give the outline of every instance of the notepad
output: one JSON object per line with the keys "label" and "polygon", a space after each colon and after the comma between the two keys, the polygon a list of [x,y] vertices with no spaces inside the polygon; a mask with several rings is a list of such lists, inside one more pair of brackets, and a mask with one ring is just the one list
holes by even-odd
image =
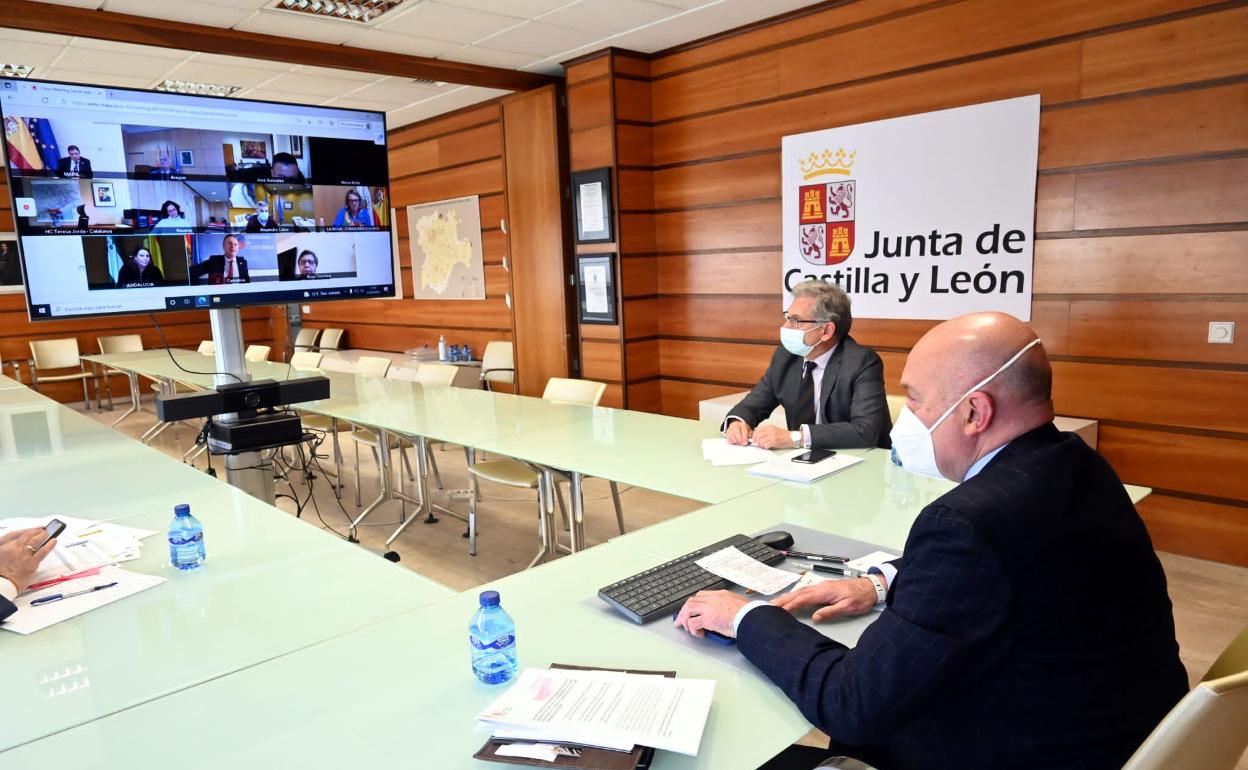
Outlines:
{"label": "notepad", "polygon": [[810,483],[862,462],[863,458],[839,452],[832,457],[813,464],[793,462],[791,458],[806,451],[804,449],[776,456],[766,462],[748,468],[746,472],[751,475],[805,483]]}
{"label": "notepad", "polygon": [[775,456],[772,451],[755,446],[739,446],[730,444],[723,438],[708,438],[702,440],[702,450],[703,458],[718,467],[725,466],[754,464],[768,461]]}

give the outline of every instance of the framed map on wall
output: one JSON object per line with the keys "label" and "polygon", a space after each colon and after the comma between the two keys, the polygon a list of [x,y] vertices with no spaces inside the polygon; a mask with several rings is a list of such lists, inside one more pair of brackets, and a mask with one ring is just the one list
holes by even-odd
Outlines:
{"label": "framed map on wall", "polygon": [[407,207],[408,226],[413,285],[412,298],[419,299],[462,300],[484,300],[486,296],[479,205],[479,197],[475,195]]}

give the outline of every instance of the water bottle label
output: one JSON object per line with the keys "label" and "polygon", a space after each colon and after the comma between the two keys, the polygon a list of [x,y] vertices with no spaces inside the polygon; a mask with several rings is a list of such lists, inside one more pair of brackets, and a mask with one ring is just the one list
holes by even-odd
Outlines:
{"label": "water bottle label", "polygon": [[177,546],[196,543],[203,539],[203,532],[198,532],[190,538],[181,538],[174,536],[169,536],[169,541],[171,545]]}
{"label": "water bottle label", "polygon": [[481,650],[501,650],[513,645],[515,641],[514,635],[508,634],[503,635],[490,642],[485,642],[470,634],[470,643],[474,649]]}

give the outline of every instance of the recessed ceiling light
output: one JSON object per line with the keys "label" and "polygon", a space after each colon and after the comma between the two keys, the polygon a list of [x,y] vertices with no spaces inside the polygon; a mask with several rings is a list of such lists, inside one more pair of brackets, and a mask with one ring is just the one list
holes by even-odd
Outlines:
{"label": "recessed ceiling light", "polygon": [[173,79],[166,79],[157,85],[154,90],[173,93],[222,97],[228,97],[241,90],[241,86],[203,83]]}
{"label": "recessed ceiling light", "polygon": [[406,0],[277,0],[269,7],[274,10],[294,12],[302,15],[361,23],[367,23],[402,4]]}
{"label": "recessed ceiling light", "polygon": [[6,77],[25,78],[29,76],[33,71],[33,67],[28,65],[4,63],[0,65],[0,76]]}

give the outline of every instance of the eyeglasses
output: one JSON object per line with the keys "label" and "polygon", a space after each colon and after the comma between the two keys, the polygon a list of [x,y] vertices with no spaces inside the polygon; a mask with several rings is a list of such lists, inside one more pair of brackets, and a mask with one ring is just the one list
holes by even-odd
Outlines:
{"label": "eyeglasses", "polygon": [[814,324],[821,324],[826,322],[819,321],[812,319],[805,319],[790,315],[787,311],[781,313],[785,324],[792,326],[803,324],[809,325]]}

